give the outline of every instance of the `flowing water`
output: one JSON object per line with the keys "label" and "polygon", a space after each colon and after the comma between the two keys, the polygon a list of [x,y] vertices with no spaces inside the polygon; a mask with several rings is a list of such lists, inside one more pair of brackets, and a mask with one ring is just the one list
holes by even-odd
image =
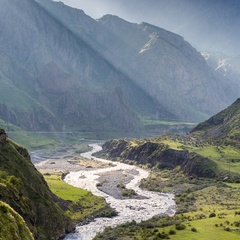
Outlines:
{"label": "flowing water", "polygon": [[[139,188],[140,180],[149,176],[149,172],[138,167],[117,162],[114,161],[114,166],[102,169],[88,170],[83,170],[76,172],[71,172],[65,177],[65,181],[71,185],[89,190],[95,195],[101,196],[105,198],[107,203],[109,203],[111,207],[115,208],[118,213],[118,216],[111,218],[98,218],[88,224],[81,226],[77,226],[75,233],[70,234],[65,237],[65,240],[90,240],[99,232],[103,231],[105,227],[110,226],[114,227],[116,225],[134,220],[138,222],[149,219],[154,216],[163,214],[170,215],[175,215],[175,209],[174,194],[165,194],[157,192],[146,191]],[[99,178],[99,174],[108,171],[121,171],[129,175],[132,172],[133,179],[126,185],[126,188],[134,189],[137,194],[144,196],[140,199],[117,199],[97,189],[96,184],[99,182],[95,179]],[[88,152],[81,154],[83,157],[107,163],[113,163],[112,161],[93,157],[92,154],[101,150],[101,146],[97,144],[91,144],[92,150]]]}

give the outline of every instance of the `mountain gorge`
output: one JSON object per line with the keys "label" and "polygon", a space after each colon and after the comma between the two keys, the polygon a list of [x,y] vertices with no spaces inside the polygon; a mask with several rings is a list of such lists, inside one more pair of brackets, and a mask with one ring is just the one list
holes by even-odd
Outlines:
{"label": "mountain gorge", "polygon": [[115,16],[107,15],[96,21],[88,16],[82,11],[48,0],[24,0],[20,3],[16,0],[0,0],[1,17],[0,73],[2,86],[0,100],[0,113],[1,119],[29,130],[62,130],[64,125],[68,129],[97,131],[113,129],[124,130],[135,129],[142,125],[142,119],[186,121],[200,121],[224,108],[232,102],[235,95],[227,93],[221,83],[200,54],[187,42],[182,37],[147,23],[137,24],[130,23]]}

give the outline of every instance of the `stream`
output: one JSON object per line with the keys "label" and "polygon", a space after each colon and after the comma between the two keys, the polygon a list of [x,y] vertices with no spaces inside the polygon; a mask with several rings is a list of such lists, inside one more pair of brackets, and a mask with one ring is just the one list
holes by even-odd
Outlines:
{"label": "stream", "polygon": [[[175,215],[175,208],[174,195],[156,192],[153,192],[140,189],[139,186],[141,179],[148,177],[149,171],[140,168],[135,166],[118,162],[114,162],[104,159],[94,157],[92,154],[101,150],[102,148],[97,144],[90,144],[93,150],[80,154],[86,158],[111,164],[112,166],[106,168],[91,170],[83,170],[76,172],[71,172],[66,176],[64,180],[73,186],[83,188],[90,191],[95,195],[104,197],[109,204],[118,212],[118,216],[111,218],[98,218],[88,224],[80,226],[77,226],[75,233],[69,234],[65,237],[65,240],[91,240],[99,232],[103,231],[105,227],[109,226],[113,227],[120,224],[134,220],[138,222],[149,219],[157,215]],[[134,189],[137,194],[143,196],[141,199],[117,199],[99,190],[96,186],[98,182],[99,174],[104,173],[109,171],[119,171],[126,172],[127,175],[132,174],[132,179],[126,186],[125,188]]]}

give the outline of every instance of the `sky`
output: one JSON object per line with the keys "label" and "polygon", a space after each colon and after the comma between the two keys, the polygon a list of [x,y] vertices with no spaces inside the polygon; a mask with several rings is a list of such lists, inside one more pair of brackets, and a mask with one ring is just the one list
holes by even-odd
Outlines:
{"label": "sky", "polygon": [[[156,0],[144,0],[140,1],[134,0],[128,1],[128,6],[125,5],[126,0],[59,0],[63,3],[72,7],[82,9],[86,14],[95,19],[101,18],[103,15],[110,14],[116,15],[128,21],[136,23],[140,23],[144,21],[146,22],[150,22],[152,20],[146,15],[148,14],[143,14],[141,13],[139,17],[139,12],[142,12],[141,6],[142,6],[148,2],[150,3],[150,4]],[[60,1],[58,0],[52,0],[58,2]]]}
{"label": "sky", "polygon": [[[239,31],[240,17],[239,13],[240,9],[240,0],[60,0],[63,3],[72,7],[81,9],[88,15],[94,19],[98,19],[107,14],[111,14],[133,23],[139,23],[146,22],[157,26],[180,35],[194,47],[199,51],[203,51],[222,52],[233,56],[240,54],[240,48],[239,41],[240,33]],[[59,0],[52,0],[58,2]]]}

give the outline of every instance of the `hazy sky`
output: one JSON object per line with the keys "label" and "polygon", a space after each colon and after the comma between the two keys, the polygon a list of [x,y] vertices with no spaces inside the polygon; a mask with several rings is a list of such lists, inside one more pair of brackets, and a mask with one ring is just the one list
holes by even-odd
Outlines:
{"label": "hazy sky", "polygon": [[82,9],[86,14],[95,19],[101,18],[103,15],[110,14],[116,15],[130,22],[136,23],[147,22],[178,34],[182,36],[196,48],[200,51],[204,51],[223,52],[232,55],[240,55],[239,39],[240,35],[239,28],[240,19],[239,15],[240,9],[240,0],[61,0],[65,4],[77,8]]}

